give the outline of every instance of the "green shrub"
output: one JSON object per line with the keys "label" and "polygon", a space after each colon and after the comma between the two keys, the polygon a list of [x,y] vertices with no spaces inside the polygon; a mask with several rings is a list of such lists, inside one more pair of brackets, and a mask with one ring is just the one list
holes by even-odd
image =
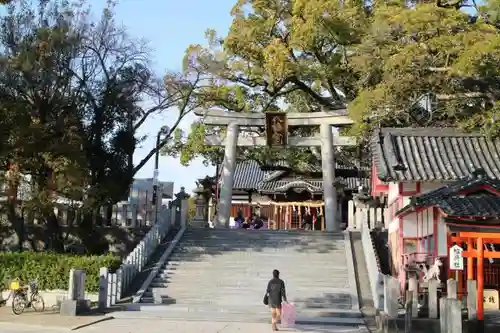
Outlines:
{"label": "green shrub", "polygon": [[113,270],[119,267],[120,263],[120,258],[111,255],[95,256],[85,256],[69,254],[59,254],[43,252],[26,252],[20,253],[2,252],[0,255],[0,290],[7,289],[12,279],[19,278],[24,285],[32,280],[36,279],[40,290],[68,289],[69,277],[69,272],[71,268],[81,268],[86,270],[86,281],[85,283],[87,292],[98,292],[99,273],[100,267],[107,267]]}

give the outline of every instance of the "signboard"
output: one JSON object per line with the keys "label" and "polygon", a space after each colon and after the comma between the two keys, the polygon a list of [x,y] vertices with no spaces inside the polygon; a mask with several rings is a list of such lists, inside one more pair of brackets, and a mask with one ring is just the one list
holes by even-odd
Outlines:
{"label": "signboard", "polygon": [[484,292],[483,301],[484,305],[484,309],[493,310],[499,310],[499,293],[497,290],[491,289],[485,289]]}
{"label": "signboard", "polygon": [[449,256],[450,270],[463,270],[464,268],[464,259],[462,255],[463,250],[460,246],[456,245],[455,245],[450,248],[449,252]]}
{"label": "signboard", "polygon": [[265,114],[266,116],[266,133],[267,145],[271,147],[276,146],[286,146],[288,143],[288,124],[287,120],[286,113],[282,112],[269,112]]}

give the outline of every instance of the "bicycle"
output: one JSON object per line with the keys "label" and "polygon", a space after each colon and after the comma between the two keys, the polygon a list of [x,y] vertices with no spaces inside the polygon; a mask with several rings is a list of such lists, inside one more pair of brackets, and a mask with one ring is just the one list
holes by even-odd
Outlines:
{"label": "bicycle", "polygon": [[27,307],[31,307],[37,312],[43,312],[45,308],[44,301],[42,297],[39,293],[37,282],[35,279],[29,282],[28,286],[21,286],[18,281],[13,281],[11,284],[11,295],[9,295],[9,299],[12,294],[12,310],[15,315],[21,315]]}

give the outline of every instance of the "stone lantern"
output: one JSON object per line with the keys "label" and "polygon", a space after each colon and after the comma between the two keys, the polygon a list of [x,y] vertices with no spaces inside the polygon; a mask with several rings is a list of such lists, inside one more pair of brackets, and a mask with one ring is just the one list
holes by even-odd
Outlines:
{"label": "stone lantern", "polygon": [[192,221],[191,220],[191,225],[196,228],[206,227],[207,221],[205,214],[207,207],[206,192],[202,185],[199,185],[193,192],[195,203],[195,215]]}

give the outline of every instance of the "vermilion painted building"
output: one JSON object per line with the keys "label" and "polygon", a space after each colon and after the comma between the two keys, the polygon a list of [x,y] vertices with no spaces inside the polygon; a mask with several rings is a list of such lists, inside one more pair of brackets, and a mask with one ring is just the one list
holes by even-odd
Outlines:
{"label": "vermilion painted building", "polygon": [[[404,281],[404,265],[411,262],[421,262],[432,263],[436,257],[447,258],[449,245],[449,236],[460,225],[484,227],[485,223],[500,225],[500,146],[500,140],[493,140],[478,134],[466,134],[453,129],[431,128],[383,128],[377,132],[372,141],[372,196],[385,196],[388,204],[385,219],[388,231],[393,275],[398,276]],[[448,261],[442,260],[446,267]],[[491,284],[497,283],[492,280]]]}

